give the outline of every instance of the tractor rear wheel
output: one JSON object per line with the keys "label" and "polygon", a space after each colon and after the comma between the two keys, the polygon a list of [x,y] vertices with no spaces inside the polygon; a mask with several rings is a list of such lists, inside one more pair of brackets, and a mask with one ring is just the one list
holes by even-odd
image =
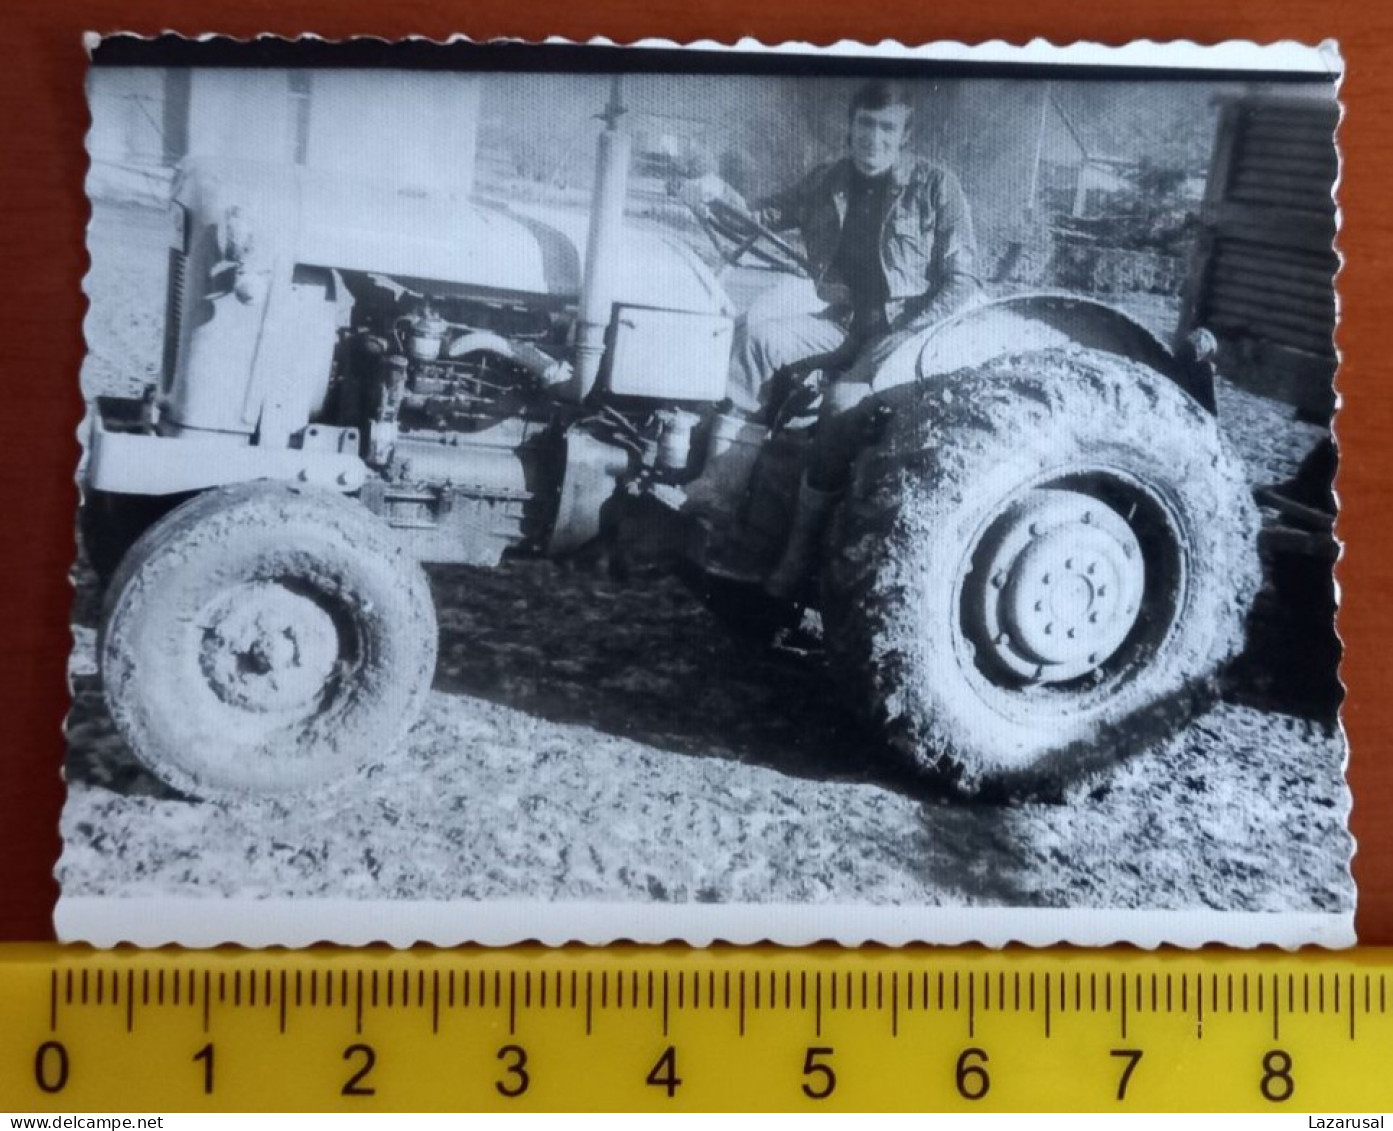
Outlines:
{"label": "tractor rear wheel", "polygon": [[884,437],[859,459],[853,485],[831,529],[823,601],[833,668],[893,747],[923,768],[945,775],[966,791],[1037,788],[1170,734],[1211,699],[1215,674],[1244,644],[1244,621],[1261,580],[1256,541],[1258,518],[1243,471],[1220,438],[1217,421],[1162,374],[1115,355],[1091,351],[1055,350],[999,359],[930,384],[900,387],[886,396],[896,410]]}
{"label": "tractor rear wheel", "polygon": [[115,724],[138,758],[170,786],[194,796],[288,795],[326,783],[392,750],[418,715],[433,676],[437,644],[435,615],[427,579],[383,524],[357,504],[329,492],[260,481],[208,491],[171,512],[138,539],[110,583],[99,648],[106,697]]}

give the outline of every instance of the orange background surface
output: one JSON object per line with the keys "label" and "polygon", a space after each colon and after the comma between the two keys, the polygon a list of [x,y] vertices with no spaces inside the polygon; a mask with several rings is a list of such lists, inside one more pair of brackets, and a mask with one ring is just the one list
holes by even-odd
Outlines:
{"label": "orange background surface", "polygon": [[10,0],[0,20],[5,39],[0,55],[0,183],[4,185],[0,322],[0,673],[0,941],[50,939],[63,788],[60,779],[73,541],[83,303],[85,196],[84,30],[231,34],[446,35],[636,39],[642,37],[832,41],[1030,40],[1123,42],[1133,39],[1340,41],[1346,64],[1340,247],[1347,260],[1339,280],[1342,414],[1339,419],[1343,605],[1339,625],[1347,650],[1343,672],[1349,693],[1344,714],[1350,738],[1361,943],[1393,945],[1393,765],[1385,746],[1393,732],[1393,690],[1385,668],[1393,625],[1393,535],[1393,399],[1384,372],[1393,336],[1393,11],[1368,0],[1156,0],[1044,0],[994,4],[976,0],[882,0],[878,3],[714,0],[518,4],[517,0],[371,0],[222,4],[196,0]]}

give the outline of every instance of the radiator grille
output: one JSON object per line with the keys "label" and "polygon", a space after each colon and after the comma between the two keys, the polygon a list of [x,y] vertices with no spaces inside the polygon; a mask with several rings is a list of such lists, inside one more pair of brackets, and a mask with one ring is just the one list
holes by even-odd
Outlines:
{"label": "radiator grille", "polygon": [[169,253],[167,295],[162,366],[162,390],[167,394],[173,386],[179,349],[187,266],[187,255],[179,248],[170,248]]}

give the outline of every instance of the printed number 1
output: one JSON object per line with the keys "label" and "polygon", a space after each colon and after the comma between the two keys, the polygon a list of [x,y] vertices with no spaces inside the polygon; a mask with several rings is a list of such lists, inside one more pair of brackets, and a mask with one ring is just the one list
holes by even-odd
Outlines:
{"label": "printed number 1", "polygon": [[1143,1050],[1135,1049],[1113,1049],[1110,1053],[1111,1057],[1124,1059],[1126,1063],[1124,1067],[1117,1087],[1116,1098],[1119,1102],[1125,1100],[1131,1076],[1143,1056]]}
{"label": "printed number 1", "polygon": [[203,1092],[210,1095],[214,1089],[214,1048],[211,1042],[204,1045],[192,1058],[195,1062],[203,1061]]}

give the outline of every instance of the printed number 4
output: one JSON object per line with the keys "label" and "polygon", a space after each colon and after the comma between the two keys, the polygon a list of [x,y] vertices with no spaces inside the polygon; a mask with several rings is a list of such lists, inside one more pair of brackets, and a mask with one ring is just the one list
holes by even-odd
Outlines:
{"label": "printed number 4", "polygon": [[677,1075],[675,1046],[668,1046],[647,1075],[646,1080],[647,1085],[665,1088],[669,1098],[675,1096],[676,1090],[683,1082]]}

